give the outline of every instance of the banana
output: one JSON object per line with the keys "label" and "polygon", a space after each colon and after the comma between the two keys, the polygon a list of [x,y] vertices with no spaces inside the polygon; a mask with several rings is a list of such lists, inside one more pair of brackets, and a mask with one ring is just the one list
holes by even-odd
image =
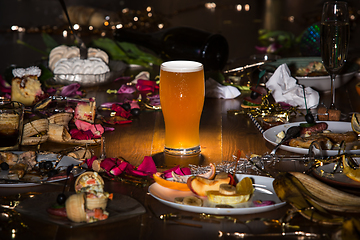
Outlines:
{"label": "banana", "polygon": [[179,204],[183,204],[184,197],[175,197],[174,200],[174,202]]}
{"label": "banana", "polygon": [[273,186],[275,191],[277,195],[282,201],[286,201],[288,203],[294,208],[305,218],[314,222],[330,225],[341,225],[344,219],[344,218],[328,214],[327,211],[317,205],[313,205],[308,201],[305,198],[302,193],[292,180],[291,174],[287,173],[281,173],[273,180]]}
{"label": "banana", "polygon": [[236,194],[236,187],[232,185],[228,184],[221,184],[219,187],[219,193],[225,195],[232,195]]}
{"label": "banana", "polygon": [[208,200],[214,203],[219,204],[236,204],[245,202],[249,200],[250,196],[250,194],[240,194],[226,195],[222,194],[218,191],[207,191],[207,194]]}
{"label": "banana", "polygon": [[312,195],[318,199],[322,200],[324,202],[335,205],[360,206],[360,197],[341,191],[330,186],[306,174],[298,172],[289,172],[298,179],[301,183]]}
{"label": "banana", "polygon": [[320,207],[329,211],[347,213],[360,213],[360,208],[356,206],[352,206],[338,205],[330,204],[322,201],[318,199],[313,198],[309,196],[305,195],[305,198],[314,205],[315,204],[317,204],[319,206],[316,208]]}
{"label": "banana", "polygon": [[186,196],[188,197],[184,197],[182,202],[184,205],[197,206],[202,206],[203,204],[203,200],[200,198],[193,196]]}
{"label": "banana", "polygon": [[354,113],[352,116],[351,120],[351,124],[352,130],[358,134],[360,134],[360,124],[359,122],[360,118],[360,114],[358,113]]}

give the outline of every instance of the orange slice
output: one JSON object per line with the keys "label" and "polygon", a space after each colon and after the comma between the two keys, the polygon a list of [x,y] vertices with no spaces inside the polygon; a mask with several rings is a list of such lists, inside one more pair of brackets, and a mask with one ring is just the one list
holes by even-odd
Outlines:
{"label": "orange slice", "polygon": [[165,179],[160,176],[161,173],[159,172],[154,174],[153,173],[153,178],[155,181],[155,182],[164,187],[169,188],[175,190],[186,191],[190,191],[190,190],[187,185],[187,183],[183,183],[171,181]]}
{"label": "orange slice", "polygon": [[254,191],[254,189],[252,184],[252,180],[248,177],[244,177],[241,181],[237,183],[236,188],[237,193],[240,194],[245,195],[252,194]]}
{"label": "orange slice", "polygon": [[354,168],[351,166],[349,164],[347,160],[345,155],[343,155],[342,158],[343,168],[343,172],[346,176],[355,181],[360,182],[360,168],[356,167]]}

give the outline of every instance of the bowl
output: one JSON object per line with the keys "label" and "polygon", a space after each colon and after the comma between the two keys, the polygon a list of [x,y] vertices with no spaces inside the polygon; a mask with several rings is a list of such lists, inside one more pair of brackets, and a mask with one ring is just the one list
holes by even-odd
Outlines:
{"label": "bowl", "polygon": [[100,74],[54,74],[54,79],[53,79],[56,84],[59,84],[66,85],[74,83],[78,83],[83,87],[90,87],[104,84],[109,83],[113,81],[118,77],[122,75],[124,72],[128,66],[128,65],[121,61],[110,61],[109,64],[110,71]]}
{"label": "bowl", "polygon": [[[278,67],[283,64],[287,64],[293,76],[294,75],[297,69],[308,66],[311,62],[322,62],[321,57],[297,57],[293,58],[285,58],[279,59],[273,62],[269,62],[263,65],[261,68],[267,70],[270,77],[276,69]],[[331,87],[331,80],[329,75],[325,75],[321,76],[294,76],[298,80],[298,84],[302,85],[306,87],[310,87],[318,91],[330,91]],[[359,66],[354,63],[346,63],[341,73],[336,77],[335,82],[335,88],[338,88],[350,81],[355,75],[359,71]]]}

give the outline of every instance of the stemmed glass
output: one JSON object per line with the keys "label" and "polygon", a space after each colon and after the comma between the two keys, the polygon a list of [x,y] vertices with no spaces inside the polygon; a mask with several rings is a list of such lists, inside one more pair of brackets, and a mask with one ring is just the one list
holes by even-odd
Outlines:
{"label": "stemmed glass", "polygon": [[321,22],[321,53],[323,64],[327,71],[330,75],[331,79],[331,102],[330,109],[335,109],[335,80],[336,76],[341,70],[346,62],[346,58],[348,50],[348,46],[350,34],[349,19],[348,7],[346,2],[336,1],[324,3],[323,8]]}

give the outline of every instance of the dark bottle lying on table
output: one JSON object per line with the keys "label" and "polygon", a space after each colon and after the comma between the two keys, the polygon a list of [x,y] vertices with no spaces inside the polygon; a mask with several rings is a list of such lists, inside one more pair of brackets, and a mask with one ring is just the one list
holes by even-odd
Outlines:
{"label": "dark bottle lying on table", "polygon": [[229,53],[229,49],[227,41],[221,34],[214,34],[193,28],[185,27],[176,27],[172,28],[166,29],[153,33],[144,33],[126,28],[116,29],[114,37],[117,41],[124,42],[129,42],[141,45],[152,50],[156,53],[160,55],[163,60],[191,60],[201,62],[204,66],[205,70],[222,70],[226,65]]}

